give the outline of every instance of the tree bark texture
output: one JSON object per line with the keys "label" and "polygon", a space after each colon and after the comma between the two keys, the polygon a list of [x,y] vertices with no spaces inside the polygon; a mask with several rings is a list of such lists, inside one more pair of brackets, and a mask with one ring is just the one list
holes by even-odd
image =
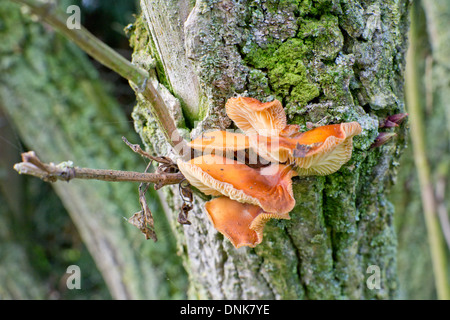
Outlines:
{"label": "tree bark texture", "polygon": [[[409,1],[364,1],[330,0],[312,1],[162,0],[141,0],[142,15],[129,29],[134,50],[134,62],[144,66],[151,59],[156,60],[156,68],[149,70],[161,91],[174,94],[166,97],[180,132],[188,139],[196,137],[206,130],[234,128],[223,106],[230,96],[245,95],[266,101],[277,98],[284,104],[289,123],[301,125],[306,131],[306,122],[325,124],[358,121],[364,130],[355,140],[352,159],[335,174],[294,179],[295,206],[289,221],[270,221],[265,229],[263,242],[254,249],[242,248],[237,250],[212,227],[203,209],[204,200],[195,198],[195,210],[190,214],[191,226],[176,225],[176,215],[181,205],[177,188],[166,188],[161,192],[176,234],[190,282],[189,297],[223,299],[385,299],[396,297],[399,289],[396,254],[397,241],[393,223],[394,208],[386,197],[396,177],[399,158],[405,146],[406,125],[393,129],[379,129],[379,122],[390,114],[404,113],[403,84]],[[140,98],[133,114],[136,130],[148,148],[159,155],[171,154],[155,125],[148,105]],[[372,274],[366,270],[375,264],[380,270],[380,289],[371,289],[365,283]],[[394,131],[398,135],[386,144],[374,149],[370,147],[381,131]]]}
{"label": "tree bark texture", "polygon": [[[29,150],[34,150],[43,161],[56,163],[71,160],[78,166],[102,169],[137,170],[144,171],[146,164],[123,143],[121,136],[126,136],[130,141],[137,142],[138,138],[129,126],[129,122],[115,100],[109,95],[94,68],[80,50],[52,30],[37,23],[21,13],[19,6],[3,0],[0,9],[1,30],[0,59],[0,98],[1,108],[6,111]],[[161,231],[158,244],[147,242],[139,231],[125,220],[140,210],[137,183],[113,183],[88,181],[73,181],[69,183],[57,183],[53,186],[70,214],[104,278],[113,298],[120,299],[147,299],[184,297],[184,277],[170,231],[165,226],[158,195],[150,190],[147,195],[151,209],[157,218],[156,226]]]}

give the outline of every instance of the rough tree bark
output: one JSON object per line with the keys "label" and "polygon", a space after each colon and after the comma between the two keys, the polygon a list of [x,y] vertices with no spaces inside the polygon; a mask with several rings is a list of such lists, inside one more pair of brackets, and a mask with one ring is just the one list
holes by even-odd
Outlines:
{"label": "rough tree bark", "polygon": [[[190,226],[177,226],[175,216],[180,207],[178,190],[167,188],[162,192],[190,280],[189,297],[194,298],[235,299],[386,299],[397,297],[396,236],[393,225],[393,207],[386,197],[395,178],[399,159],[405,144],[406,125],[393,129],[379,128],[379,122],[388,115],[404,112],[403,84],[409,1],[287,0],[283,1],[211,0],[141,0],[142,15],[129,29],[134,50],[134,62],[148,67],[150,59],[156,59],[156,69],[149,69],[162,92],[171,92],[176,98],[170,98],[171,110],[179,128],[186,138],[194,138],[207,129],[228,129],[232,124],[225,114],[224,102],[233,95],[245,95],[264,100],[278,99],[283,102],[290,123],[300,124],[306,131],[306,122],[335,123],[358,120],[364,132],[354,139],[353,158],[337,173],[324,177],[296,178],[293,186],[297,204],[289,221],[271,221],[265,229],[263,243],[254,249],[242,248],[237,250],[213,229],[203,210],[204,200],[196,198]],[[148,105],[141,98],[133,113],[136,130],[148,148],[158,154],[171,154],[154,124]],[[368,267],[373,265],[380,269],[380,289],[370,289],[366,284]],[[398,135],[386,144],[376,149],[369,148],[381,131],[394,131]]]}

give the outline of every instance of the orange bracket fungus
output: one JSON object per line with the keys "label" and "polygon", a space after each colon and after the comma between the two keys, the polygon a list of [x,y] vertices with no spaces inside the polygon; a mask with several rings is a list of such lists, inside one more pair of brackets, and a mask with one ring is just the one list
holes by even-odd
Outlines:
{"label": "orange bracket fungus", "polygon": [[292,134],[288,137],[280,137],[279,148],[288,152],[288,161],[294,163],[296,170],[299,175],[326,175],[334,173],[341,168],[341,166],[350,160],[352,154],[353,144],[353,137],[361,133],[361,126],[356,122],[351,122],[332,125],[321,126],[305,132],[299,132]]}
{"label": "orange bracket fungus", "polygon": [[250,167],[245,164],[235,160],[214,155],[205,155],[193,159],[188,162],[179,161],[178,164],[180,170],[189,182],[195,187],[205,194],[214,196],[223,195],[240,202],[253,204],[261,207],[264,211],[276,214],[281,216],[286,214],[293,209],[295,202],[293,197],[291,177],[297,174],[289,165],[279,164],[273,164],[256,169]]}
{"label": "orange bracket fungus", "polygon": [[244,150],[249,148],[249,140],[247,136],[239,133],[235,133],[227,131],[214,131],[206,133],[196,139],[191,141],[189,145],[191,148],[203,151],[203,154],[217,153],[218,151],[222,152],[232,151],[232,152]]}
{"label": "orange bracket fungus", "polygon": [[[244,246],[254,247],[262,241],[264,227],[267,221],[273,218],[290,220],[289,213],[294,207],[295,201],[292,190],[292,176],[325,175],[336,172],[344,164],[350,160],[353,147],[352,138],[361,133],[361,126],[356,122],[343,123],[321,126],[305,132],[300,132],[300,126],[287,123],[285,112],[279,100],[263,103],[254,98],[238,97],[229,99],[226,104],[226,113],[244,133],[237,133],[226,131],[214,131],[206,133],[190,142],[190,148],[202,151],[202,155],[188,161],[178,160],[178,167],[190,184],[205,194],[218,197],[204,204],[206,211],[215,228],[232,242],[236,248]],[[257,156],[266,160],[265,165],[243,162],[236,158],[236,152],[255,152]]]}
{"label": "orange bracket fungus", "polygon": [[256,99],[245,97],[239,97],[235,98],[230,98],[225,105],[227,114],[240,129],[247,135],[253,134],[268,135],[278,135],[287,126],[286,117],[284,109],[279,101],[275,100],[271,102],[263,103]]}
{"label": "orange bracket fungus", "polygon": [[[244,246],[254,247],[258,244],[262,242],[263,236],[263,230],[265,225],[268,220],[275,217],[274,214],[267,213],[259,206],[246,203],[242,203],[225,197],[218,197],[206,203],[205,206],[207,213],[215,228],[231,241],[233,245],[237,248]],[[286,218],[278,216],[275,218]]]}

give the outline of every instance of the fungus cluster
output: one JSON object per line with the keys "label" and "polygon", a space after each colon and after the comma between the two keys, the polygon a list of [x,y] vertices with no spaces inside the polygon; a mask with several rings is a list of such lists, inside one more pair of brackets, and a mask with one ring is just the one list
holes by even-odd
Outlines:
{"label": "fungus cluster", "polygon": [[305,132],[300,132],[300,126],[287,124],[286,115],[281,103],[277,100],[265,103],[249,97],[229,98],[226,104],[226,113],[243,133],[224,131],[209,132],[190,142],[190,147],[202,153],[189,161],[178,160],[178,167],[190,184],[206,194],[217,197],[205,204],[206,211],[215,228],[231,241],[236,248],[244,246],[254,247],[262,241],[264,227],[267,221],[273,218],[280,219],[290,219],[289,212],[294,208],[295,202],[292,190],[292,177],[310,175],[327,175],[335,172],[352,157],[352,137],[361,133],[361,126],[356,122],[321,126]]}

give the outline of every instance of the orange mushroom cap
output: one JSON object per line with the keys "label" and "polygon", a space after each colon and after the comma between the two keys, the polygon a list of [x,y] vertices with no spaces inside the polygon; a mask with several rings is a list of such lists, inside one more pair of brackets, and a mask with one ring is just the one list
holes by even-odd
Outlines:
{"label": "orange mushroom cap", "polygon": [[248,139],[249,141],[249,146],[259,154],[263,158],[269,161],[274,162],[286,163],[289,160],[291,144],[289,139],[284,139],[284,137],[289,137],[299,132],[301,126],[297,125],[290,124],[286,125],[284,129],[280,131],[279,135],[270,136],[256,135],[249,135]]}
{"label": "orange mushroom cap", "polygon": [[293,209],[295,202],[293,195],[291,178],[297,174],[290,166],[279,164],[274,164],[260,168],[252,168],[238,161],[212,154],[198,157],[186,162],[178,160],[178,167],[188,181],[202,192],[208,195],[224,195],[234,200],[244,203],[248,203],[259,206],[265,211],[269,213],[277,213],[289,218],[288,213]]}
{"label": "orange mushroom cap", "polygon": [[[253,247],[262,242],[264,226],[271,218],[290,219],[289,214],[295,204],[292,189],[292,177],[298,175],[327,175],[339,170],[351,157],[353,145],[353,136],[360,134],[362,130],[360,125],[356,122],[322,126],[305,132],[299,132],[300,125],[287,125],[284,109],[278,100],[265,103],[253,98],[239,97],[229,99],[226,104],[227,114],[245,134],[234,133],[225,131],[215,131],[206,133],[190,142],[191,148],[202,150],[204,154],[187,162],[178,159],[178,167],[188,181],[206,195],[221,196],[206,203],[205,208],[215,228],[229,239],[237,249],[242,246]],[[260,156],[274,163],[268,166],[252,168],[243,163],[219,154],[218,150],[225,151],[238,151],[254,148]],[[211,150],[210,154],[204,150]]]}
{"label": "orange mushroom cap", "polygon": [[283,136],[288,137],[299,132],[300,130],[300,125],[292,124],[287,124],[284,129],[280,132],[280,136]]}
{"label": "orange mushroom cap", "polygon": [[279,100],[274,100],[270,102],[263,103],[256,99],[247,97],[229,98],[225,106],[227,114],[234,122],[237,126],[247,134],[256,134],[268,136],[271,135],[279,135],[281,131],[285,128],[287,123],[284,109]]}
{"label": "orange mushroom cap", "polygon": [[255,135],[249,137],[250,146],[256,150],[260,155],[268,160],[273,161],[285,162],[294,164],[299,175],[327,175],[339,170],[342,165],[350,160],[352,154],[353,144],[353,136],[360,134],[362,129],[358,122],[354,122],[323,126],[304,132],[300,132],[294,133],[288,136],[267,137],[263,137]]}
{"label": "orange mushroom cap", "polygon": [[295,149],[291,157],[291,161],[295,163],[297,172],[301,175],[325,175],[333,173],[340,169],[342,165],[349,161],[351,157],[353,148],[353,137],[361,133],[361,126],[356,122],[351,122],[332,125],[321,126],[303,133],[296,134],[290,137],[296,144]]}
{"label": "orange mushroom cap", "polygon": [[247,149],[249,148],[249,143],[248,138],[246,135],[239,133],[235,133],[227,131],[212,131],[203,134],[199,137],[189,142],[189,146],[194,149],[207,150],[230,150],[237,151]]}
{"label": "orange mushroom cap", "polygon": [[267,160],[271,162],[276,162],[283,163],[287,162],[292,154],[292,144],[295,148],[295,144],[292,143],[291,139],[285,137],[279,136],[271,136],[253,135],[249,135],[248,138],[251,149],[255,151],[258,155]]}
{"label": "orange mushroom cap", "polygon": [[233,245],[237,248],[244,246],[254,247],[258,244],[262,242],[263,236],[263,230],[267,221],[274,218],[286,219],[286,216],[274,214],[266,213],[263,209],[258,206],[246,203],[242,203],[225,197],[219,197],[210,201],[205,204],[205,208],[211,221],[216,229],[232,242]]}

